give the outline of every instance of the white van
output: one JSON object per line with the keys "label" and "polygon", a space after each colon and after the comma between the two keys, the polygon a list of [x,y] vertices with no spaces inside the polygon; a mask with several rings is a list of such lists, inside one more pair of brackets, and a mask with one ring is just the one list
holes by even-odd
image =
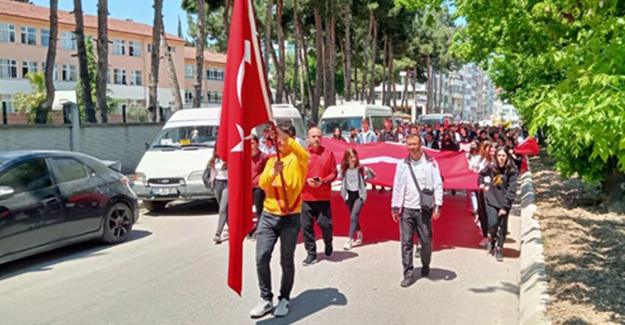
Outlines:
{"label": "white van", "polygon": [[340,106],[329,106],[324,112],[320,122],[320,127],[324,137],[331,137],[335,128],[337,127],[341,128],[344,137],[348,136],[351,128],[362,130],[362,119],[368,119],[372,130],[384,130],[384,121],[388,118],[393,119],[393,113],[391,108],[387,106],[373,105],[358,103],[348,103]]}
{"label": "white van", "polygon": [[[176,200],[191,200],[214,199],[214,190],[205,187],[202,177],[209,160],[212,156],[217,139],[221,108],[196,108],[180,110],[174,113],[145,153],[136,169],[133,188],[139,199],[143,200],[145,207],[150,211],[162,210],[170,202]],[[273,109],[275,121],[290,120],[296,127],[298,134],[304,127],[301,117],[295,108],[277,107]]]}

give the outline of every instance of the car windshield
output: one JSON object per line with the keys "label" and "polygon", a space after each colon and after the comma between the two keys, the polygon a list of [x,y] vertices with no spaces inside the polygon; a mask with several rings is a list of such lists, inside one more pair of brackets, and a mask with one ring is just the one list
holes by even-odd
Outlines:
{"label": "car windshield", "polygon": [[161,130],[161,131],[152,145],[151,149],[173,148],[176,149],[190,147],[214,147],[217,138],[218,130],[218,126],[185,126],[183,127],[170,128]]}
{"label": "car windshield", "polygon": [[349,117],[345,118],[335,118],[325,119],[321,122],[321,126],[322,132],[324,136],[331,136],[333,133],[335,128],[338,127],[341,129],[343,134],[349,134],[349,131],[352,127],[359,131],[362,127],[362,118],[358,117]]}

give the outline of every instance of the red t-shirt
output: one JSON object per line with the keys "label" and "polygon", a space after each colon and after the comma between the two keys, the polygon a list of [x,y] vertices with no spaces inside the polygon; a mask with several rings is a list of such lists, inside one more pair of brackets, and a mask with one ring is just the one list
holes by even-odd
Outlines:
{"label": "red t-shirt", "polygon": [[258,154],[252,157],[252,184],[253,188],[258,188],[259,186],[259,179],[265,168],[268,158],[264,153],[260,152]]}
{"label": "red t-shirt", "polygon": [[[337,171],[335,158],[333,152],[321,146],[316,149],[309,147],[308,150],[310,156],[306,178],[306,182],[302,194],[302,201],[331,201],[331,183],[337,178]],[[315,188],[308,185],[308,179],[318,177],[322,180],[322,185]]]}

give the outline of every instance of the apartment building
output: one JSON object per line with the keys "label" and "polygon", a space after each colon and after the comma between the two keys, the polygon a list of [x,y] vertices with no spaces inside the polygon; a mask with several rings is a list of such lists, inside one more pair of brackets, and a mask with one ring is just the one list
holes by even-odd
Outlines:
{"label": "apartment building", "polygon": [[[31,92],[31,86],[24,77],[31,72],[43,72],[49,43],[49,8],[30,4],[4,0],[0,0],[0,99],[2,106],[7,108],[9,112],[14,111],[14,97],[18,92]],[[108,84],[109,96],[121,100],[123,105],[145,107],[149,106],[149,83],[152,45],[152,27],[146,24],[131,21],[108,18],[109,55]],[[78,64],[75,35],[75,17],[70,12],[58,10],[59,32],[57,55],[54,72],[55,86],[57,90],[75,90],[78,78]],[[188,66],[195,61],[195,49],[185,47],[185,40],[167,33],[168,46],[171,52],[181,93],[186,97],[188,92],[193,90],[193,84],[189,76],[194,75]],[[212,53],[207,51],[205,55],[205,77],[203,91],[207,94],[204,103],[219,102],[223,88],[223,73],[225,65],[225,55]],[[160,106],[173,107],[173,93],[165,63],[162,59],[159,71],[158,98]],[[97,47],[95,41],[97,34],[97,16],[84,14],[85,34],[92,39],[95,52]]]}

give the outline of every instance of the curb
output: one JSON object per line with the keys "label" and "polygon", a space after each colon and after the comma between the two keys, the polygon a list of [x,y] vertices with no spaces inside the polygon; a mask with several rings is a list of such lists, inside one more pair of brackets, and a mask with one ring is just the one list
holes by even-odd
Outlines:
{"label": "curb", "polygon": [[527,171],[521,178],[521,231],[522,235],[521,240],[520,273],[520,302],[519,311],[520,313],[519,324],[523,325],[546,324],[552,324],[546,313],[549,300],[548,283],[545,264],[543,244],[539,221],[533,217],[536,210],[535,203],[533,181],[531,171]]}

